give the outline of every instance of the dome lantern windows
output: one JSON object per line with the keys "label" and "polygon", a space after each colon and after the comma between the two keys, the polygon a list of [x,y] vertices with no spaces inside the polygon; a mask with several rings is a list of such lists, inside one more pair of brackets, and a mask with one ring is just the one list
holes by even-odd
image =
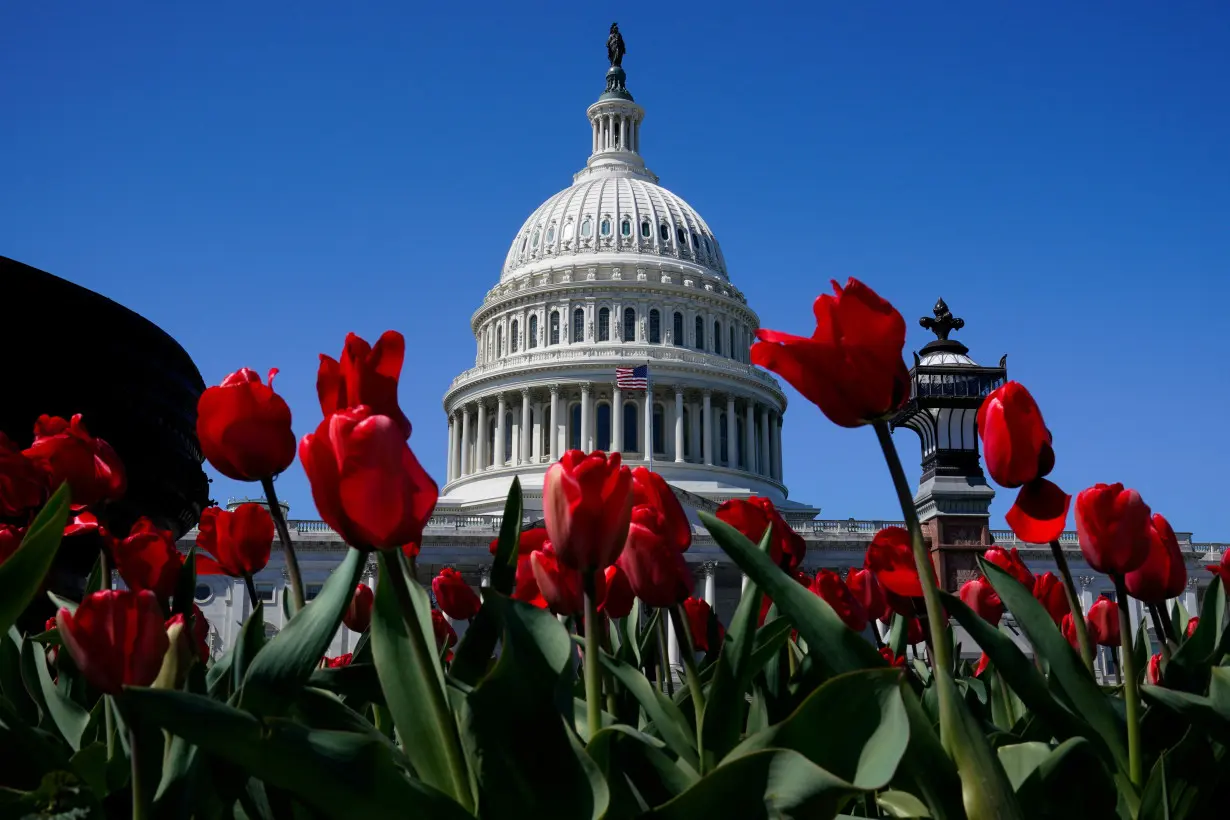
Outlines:
{"label": "dome lantern windows", "polygon": [[581,227],[581,234],[582,238],[588,238],[593,234],[592,221],[587,215],[582,222]]}
{"label": "dome lantern windows", "polygon": [[692,247],[695,251],[700,249],[700,243],[698,235],[694,232],[691,232],[691,239]]}
{"label": "dome lantern windows", "polygon": [[665,222],[660,225],[659,235],[662,242],[669,242],[670,238],[670,228]]}
{"label": "dome lantern windows", "polygon": [[540,232],[536,229],[533,233],[531,239],[531,249],[537,249],[539,244]]}
{"label": "dome lantern windows", "polygon": [[630,237],[632,234],[632,225],[630,219],[624,218],[621,223],[620,230],[621,236],[626,237]]}
{"label": "dome lantern windows", "polygon": [[575,234],[575,223],[570,220],[564,225],[562,238],[566,242],[572,240]]}
{"label": "dome lantern windows", "polygon": [[686,246],[687,238],[684,229],[681,227],[676,227],[676,236],[677,244],[680,248]]}
{"label": "dome lantern windows", "polygon": [[612,228],[611,221],[609,218],[604,217],[600,224],[600,233],[602,237],[610,237]]}
{"label": "dome lantern windows", "polygon": [[652,233],[651,226],[648,220],[641,221],[640,234],[642,238],[646,239],[650,238]]}
{"label": "dome lantern windows", "polygon": [[548,227],[546,234],[546,243],[549,244],[554,241],[555,235],[555,227],[556,226],[552,225]]}

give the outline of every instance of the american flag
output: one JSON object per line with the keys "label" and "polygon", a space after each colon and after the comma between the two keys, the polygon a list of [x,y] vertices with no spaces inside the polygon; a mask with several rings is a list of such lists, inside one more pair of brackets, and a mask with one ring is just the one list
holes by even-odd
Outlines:
{"label": "american flag", "polygon": [[636,389],[643,390],[647,389],[649,380],[648,364],[635,367],[616,367],[615,371],[616,377],[616,386],[622,389]]}

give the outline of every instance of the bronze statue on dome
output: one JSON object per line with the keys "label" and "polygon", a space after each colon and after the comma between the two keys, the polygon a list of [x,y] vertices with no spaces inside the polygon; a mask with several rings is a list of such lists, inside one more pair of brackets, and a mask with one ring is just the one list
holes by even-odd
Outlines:
{"label": "bronze statue on dome", "polygon": [[626,52],[625,43],[619,31],[617,23],[612,23],[610,29],[610,34],[607,41],[608,58],[612,67],[621,67],[622,59]]}
{"label": "bronze statue on dome", "polygon": [[927,317],[920,318],[920,324],[923,328],[933,331],[939,340],[947,341],[951,331],[962,329],[965,323],[962,318],[954,318],[945,301],[941,297],[934,306],[933,311],[935,318]]}

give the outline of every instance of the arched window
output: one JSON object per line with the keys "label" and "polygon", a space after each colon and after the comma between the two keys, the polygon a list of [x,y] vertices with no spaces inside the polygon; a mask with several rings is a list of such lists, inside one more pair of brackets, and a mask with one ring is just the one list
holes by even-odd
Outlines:
{"label": "arched window", "polygon": [[531,315],[529,319],[528,328],[528,334],[527,347],[532,349],[537,347],[538,339],[538,320],[536,315]]}
{"label": "arched window", "polygon": [[622,448],[624,452],[636,452],[640,450],[638,438],[638,406],[633,402],[625,402],[623,409],[623,436],[624,440]]}
{"label": "arched window", "polygon": [[519,321],[514,319],[511,324],[510,338],[509,341],[510,352],[514,353],[518,352],[519,346]]}
{"label": "arched window", "polygon": [[744,450],[745,428],[744,419],[741,417],[737,419],[736,430],[737,430],[736,437],[737,466],[742,467],[746,467]]}
{"label": "arched window", "polygon": [[657,309],[651,309],[649,313],[649,342],[653,344],[661,344],[661,327],[660,314]]}
{"label": "arched window", "polygon": [[605,307],[599,309],[598,320],[598,341],[609,341],[610,333],[610,310]]}
{"label": "arched window", "polygon": [[503,356],[503,340],[504,336],[502,327],[497,330],[496,354],[497,358]]}
{"label": "arched window", "polygon": [[520,251],[523,255],[525,253],[528,242],[528,235],[523,240]]}
{"label": "arched window", "polygon": [[584,309],[577,307],[573,312],[572,335],[571,341],[574,343],[580,342],[584,340]]}
{"label": "arched window", "polygon": [[721,356],[722,338],[720,324],[719,322],[715,320],[713,330],[713,352]]}
{"label": "arched window", "polygon": [[[697,235],[694,231],[691,234],[691,242],[693,250],[699,250],[700,246],[699,240]],[[550,235],[547,240],[550,241]]]}
{"label": "arched window", "polygon": [[592,221],[590,217],[586,216],[582,222],[580,231],[582,238],[587,238],[591,236],[593,231],[592,226]]}
{"label": "arched window", "polygon": [[573,239],[575,234],[575,223],[569,220],[564,227],[562,237],[565,242]]}
{"label": "arched window", "polygon": [[574,404],[570,409],[570,413],[569,436],[568,437],[570,449],[583,449],[583,444],[581,440],[581,429],[582,425],[581,416],[581,404]]}
{"label": "arched window", "polygon": [[695,332],[694,347],[698,350],[705,350],[705,345],[704,341],[705,329],[704,318],[698,315],[695,319]]}
{"label": "arched window", "polygon": [[651,235],[651,226],[649,220],[645,220],[641,222],[640,234],[642,238],[649,238]]}
{"label": "arched window", "polygon": [[503,447],[504,451],[504,463],[511,461],[513,457],[513,433],[514,417],[511,412],[507,412],[505,418],[504,431],[505,431]]}
{"label": "arched window", "polygon": [[675,346],[684,346],[684,318],[682,312],[675,312],[673,316],[673,342]]}
{"label": "arched window", "polygon": [[728,431],[729,419],[725,413],[721,413],[719,422],[720,456],[720,461],[725,464],[729,464],[728,437]]}
{"label": "arched window", "polygon": [[655,454],[665,454],[665,436],[664,409],[662,405],[655,403],[653,410],[653,418],[652,441]]}
{"label": "arched window", "polygon": [[603,218],[600,224],[600,230],[601,236],[606,237],[610,236],[611,232],[611,220],[608,218]]}
{"label": "arched window", "polygon": [[539,232],[536,228],[532,235],[531,242],[531,247],[537,249],[539,242]]}
{"label": "arched window", "polygon": [[555,225],[550,225],[547,230],[545,239],[548,244],[554,241],[555,235]]}
{"label": "arched window", "polygon": [[626,218],[622,220],[620,232],[622,237],[630,237],[632,234],[632,228],[631,221]]}
{"label": "arched window", "polygon": [[676,235],[677,245],[680,247],[686,247],[686,235],[682,227],[676,227]]}
{"label": "arched window", "polygon": [[597,449],[605,452],[610,450],[611,442],[611,405],[605,402],[598,405],[596,409],[597,435],[596,445]]}
{"label": "arched window", "polygon": [[552,311],[550,315],[549,332],[548,345],[558,345],[560,342],[560,316],[558,311]]}
{"label": "arched window", "polygon": [[668,242],[670,238],[670,227],[665,223],[661,223],[660,228],[659,235],[661,240],[664,242]]}
{"label": "arched window", "polygon": [[623,341],[628,342],[636,340],[636,320],[635,309],[631,307],[627,307],[624,311],[623,324]]}
{"label": "arched window", "polygon": [[737,348],[736,343],[736,334],[735,327],[732,325],[729,330],[729,353],[732,358],[737,358],[736,353]]}

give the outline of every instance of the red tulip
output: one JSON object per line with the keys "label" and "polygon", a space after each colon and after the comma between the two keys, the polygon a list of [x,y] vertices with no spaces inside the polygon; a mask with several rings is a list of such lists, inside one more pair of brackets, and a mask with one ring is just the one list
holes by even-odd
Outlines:
{"label": "red tulip", "polygon": [[979,577],[968,581],[960,587],[959,596],[962,602],[993,627],[998,625],[1005,611],[1002,602],[990,584],[985,578]]}
{"label": "red tulip", "polygon": [[[584,607],[581,572],[566,566],[560,561],[552,544],[547,544],[540,550],[531,553],[530,558],[535,580],[540,593],[547,603],[552,612],[558,615],[573,615],[582,612]],[[597,589],[595,593],[596,600],[603,600],[605,575],[601,573],[594,573]]]}
{"label": "red tulip", "polygon": [[873,572],[882,587],[898,596],[913,598],[923,596],[922,584],[912,548],[910,532],[900,527],[887,527],[877,532],[865,553],[865,568]]}
{"label": "red tulip", "polygon": [[457,570],[445,566],[431,582],[432,590],[439,608],[449,617],[455,620],[469,620],[477,614],[481,606],[481,600]]}
{"label": "red tulip", "polygon": [[365,632],[370,626],[372,612],[374,601],[374,594],[372,590],[367,584],[359,583],[354,590],[351,601],[343,617],[343,623],[350,630],[360,633]]}
{"label": "red tulip", "polygon": [[1081,492],[1076,498],[1076,517],[1078,538],[1083,555],[1092,569],[1105,574],[1123,576],[1140,566],[1147,559],[1150,543],[1150,510],[1135,490],[1124,489],[1122,484],[1098,484]]}
{"label": "red tulip", "polygon": [[882,657],[892,666],[900,667],[904,666],[906,661],[904,656],[893,657],[892,650],[888,647],[881,647],[879,651]]}
{"label": "red tulip", "polygon": [[50,487],[50,476],[40,465],[18,449],[7,436],[0,432],[0,517],[19,517],[41,506],[48,496]]}
{"label": "red tulip", "polygon": [[1035,577],[1033,592],[1034,597],[1042,604],[1056,624],[1062,623],[1064,615],[1070,613],[1070,608],[1062,580],[1049,571]]}
{"label": "red tulip", "polygon": [[285,401],[273,391],[272,383],[278,369],[271,369],[264,385],[257,373],[246,367],[225,377],[220,386],[206,388],[198,402],[197,432],[204,455],[218,471],[229,478],[244,481],[258,481],[281,473],[293,462],[295,454],[295,439],[291,427],[291,412]]}
{"label": "red tulip", "polygon": [[979,408],[976,421],[978,433],[984,448],[984,455],[988,470],[995,481],[1004,487],[1015,488],[1046,476],[1053,469],[1055,461],[1051,435],[1044,423],[1040,409],[1027,389],[1016,381],[1010,381],[988,394]]}
{"label": "red tulip", "polygon": [[316,506],[321,516],[348,544],[363,549],[397,549],[410,542],[417,544],[436,504],[438,493],[437,485],[422,468],[393,420],[386,416],[373,414],[365,405],[340,411],[326,418],[314,433],[304,436],[300,444],[300,459],[308,476]]}
{"label": "red tulip", "polygon": [[442,612],[433,608],[431,612],[432,624],[437,651],[445,651],[445,661],[450,660],[452,656],[451,648],[457,644],[457,634]]}
{"label": "red tulip", "polygon": [[623,618],[629,614],[635,602],[635,597],[627,576],[618,564],[613,564],[604,570],[606,592],[597,610],[612,618]]}
{"label": "red tulip", "polygon": [[664,519],[662,538],[670,545],[682,552],[687,550],[692,541],[692,528],[678,499],[669,485],[661,475],[644,467],[637,467],[632,473],[632,506],[648,505],[661,513]]}
{"label": "red tulip", "polygon": [[891,613],[884,591],[875,577],[874,573],[865,569],[851,569],[846,578],[846,585],[865,610],[869,619],[873,621],[879,620],[888,621],[891,617]]}
{"label": "red tulip", "polygon": [[817,573],[810,586],[811,591],[825,601],[836,613],[850,630],[861,633],[866,627],[868,619],[866,610],[837,573],[826,569],[821,569]]}
{"label": "red tulip", "polygon": [[890,611],[888,618],[883,619],[887,625],[891,620],[891,614],[896,613],[907,619],[917,617],[925,612],[925,606],[921,597],[911,598],[897,595],[881,585],[886,603]]}
{"label": "red tulip", "polygon": [[353,658],[353,653],[346,653],[332,658],[327,657],[323,659],[326,668],[341,668],[351,665]]}
{"label": "red tulip", "polygon": [[1156,686],[1161,685],[1162,680],[1161,663],[1161,655],[1160,652],[1152,655],[1148,663],[1147,672],[1147,680],[1150,685]]}
{"label": "red tulip", "polygon": [[74,613],[63,607],[57,614],[57,625],[62,640],[80,671],[95,688],[107,694],[119,694],[124,685],[147,686],[157,677],[169,644],[160,604],[152,591],[104,590],[86,596]]}
{"label": "red tulip", "polygon": [[981,676],[986,670],[990,664],[989,656],[983,651],[973,673],[975,677]]}
{"label": "red tulip", "polygon": [[75,414],[69,422],[62,418],[45,415],[39,417],[34,427],[35,439],[23,453],[50,477],[50,487],[57,487],[65,481],[70,485],[71,501],[76,508],[89,506],[101,501],[115,501],[123,496],[127,485],[125,470],[116,452],[105,440],[91,436],[83,423],[81,414]]}
{"label": "red tulip", "polygon": [[755,496],[745,499],[732,499],[722,503],[716,511],[716,518],[738,530],[753,543],[759,544],[767,527],[772,527],[769,548],[770,558],[788,573],[793,573],[804,561],[807,547],[806,542],[781,516],[769,499]]}
{"label": "red tulip", "polygon": [[1014,504],[1005,515],[1005,519],[1018,538],[1027,543],[1046,544],[1059,539],[1065,527],[1071,497],[1055,484],[1045,479],[1038,479],[1021,488]]}
{"label": "red tulip", "polygon": [[398,404],[398,382],[404,359],[405,343],[403,335],[391,329],[382,334],[373,347],[353,332],[347,335],[339,362],[321,353],[317,382],[317,392],[324,417],[348,408],[363,405],[370,407],[375,414],[387,416],[395,421],[407,440],[411,434],[411,425]]}
{"label": "red tulip", "polygon": [[1191,637],[1198,627],[1199,621],[1199,617],[1191,617],[1187,623],[1184,633],[1185,639]]}
{"label": "red tulip", "polygon": [[159,529],[148,517],[142,517],[134,525],[129,535],[113,548],[116,568],[127,586],[133,590],[152,590],[160,601],[166,602],[174,592],[183,564],[183,558],[176,547],[172,532]]}
{"label": "red tulip", "polygon": [[1145,562],[1125,576],[1126,590],[1131,596],[1147,603],[1160,604],[1183,593],[1187,580],[1187,571],[1175,534],[1167,520],[1161,514],[1153,514],[1148,528],[1149,546]]}
{"label": "red tulip", "polygon": [[25,533],[25,528],[20,528],[7,524],[0,524],[0,565],[3,565],[6,560],[13,555],[20,546]]}
{"label": "red tulip", "polygon": [[[533,553],[518,557],[515,580],[515,585],[512,598],[535,606],[544,609],[548,608],[548,604],[539,589],[533,568],[531,557]],[[545,542],[544,546],[548,546],[550,542]]]}
{"label": "red tulip", "polygon": [[1028,589],[1033,590],[1035,579],[1019,554],[1016,547],[1006,550],[1001,547],[993,547],[984,553],[984,559],[1003,570]]}
{"label": "red tulip", "polygon": [[907,643],[911,645],[915,645],[926,640],[926,633],[922,625],[920,618],[915,617],[906,619],[906,627]]}
{"label": "red tulip", "polygon": [[252,576],[264,569],[269,561],[274,533],[273,519],[264,505],[246,502],[232,512],[214,506],[203,510],[198,527],[197,546],[209,555],[197,555],[196,566],[198,574],[221,574],[236,578]]}
{"label": "red tulip", "polygon": [[[209,658],[209,649],[207,641],[209,626],[208,622],[198,606],[194,602],[191,638],[181,632],[181,640],[187,641],[191,640],[197,656],[202,664],[207,663]],[[165,622],[165,628],[169,631],[174,626],[183,624],[185,620],[183,614],[177,614]],[[170,638],[168,634],[168,646]]]}
{"label": "red tulip", "polygon": [[[521,531],[518,547],[518,556],[525,556],[534,551],[541,548],[543,544],[547,542],[547,532],[545,527],[535,527]],[[489,553],[494,556],[498,550],[499,537],[489,543]]]}
{"label": "red tulip", "polygon": [[817,326],[810,339],[767,329],[757,330],[758,342],[751,347],[751,362],[777,373],[814,404],[834,423],[844,427],[855,427],[890,417],[907,402],[910,392],[909,374],[902,358],[906,329],[904,320],[894,307],[858,280],[850,278],[844,289],[833,281],[835,296],[819,295],[813,306]]}
{"label": "red tulip", "polygon": [[708,653],[710,650],[709,639],[709,626],[712,610],[710,606],[705,600],[694,597],[690,597],[683,601],[683,606],[688,622],[688,626],[695,650]]}
{"label": "red tulip", "polygon": [[1121,636],[1119,618],[1119,607],[1117,603],[1102,595],[1095,601],[1085,619],[1087,624],[1090,639],[1100,646],[1113,647],[1119,646]]}
{"label": "red tulip", "polygon": [[[1074,620],[1070,611],[1063,616],[1061,623],[1061,631],[1063,635],[1068,641],[1074,650],[1080,651],[1079,644],[1079,639],[1077,634]],[[1092,638],[1092,630],[1090,629],[1089,633]]]}
{"label": "red tulip", "polygon": [[620,454],[597,451],[587,454],[580,450],[571,450],[549,468],[544,479],[543,497],[546,529],[560,561],[573,568],[587,571],[604,569],[618,558],[627,536],[632,504],[632,476],[627,467],[621,465]]}
{"label": "red tulip", "polygon": [[618,560],[618,565],[626,575],[633,593],[648,605],[655,607],[669,607],[686,599],[692,592],[694,581],[691,571],[672,538],[670,518],[649,505],[639,505],[634,509],[625,547]]}
{"label": "red tulip", "polygon": [[1218,565],[1212,565],[1206,566],[1207,570],[1217,576],[1221,579],[1223,588],[1230,592],[1230,549],[1224,549],[1221,555],[1221,559]]}

